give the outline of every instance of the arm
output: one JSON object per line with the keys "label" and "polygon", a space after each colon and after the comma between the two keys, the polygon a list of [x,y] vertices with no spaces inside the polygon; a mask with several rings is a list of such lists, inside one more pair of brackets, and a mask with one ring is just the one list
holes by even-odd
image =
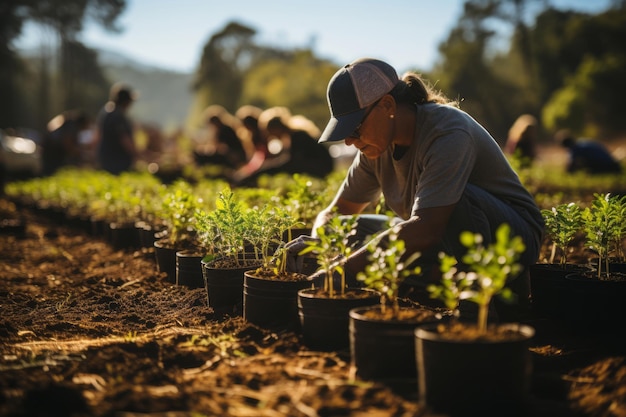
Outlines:
{"label": "arm", "polygon": [[[416,252],[423,252],[436,247],[442,241],[448,221],[455,207],[455,204],[447,206],[428,208],[418,210],[417,215],[413,216],[407,220],[400,223],[394,227],[399,228],[399,238],[405,241],[406,247],[406,256]],[[368,263],[368,259],[369,252],[366,244],[350,256],[345,265],[347,274],[354,277],[359,272],[364,271],[365,267]],[[378,241],[386,236],[389,232],[383,232],[375,239]]]}
{"label": "arm", "polygon": [[349,201],[339,196],[337,196],[329,206],[320,212],[317,216],[312,228],[312,237],[317,237],[316,231],[319,227],[324,225],[328,222],[335,212],[341,215],[349,215],[361,213],[369,203],[357,203]]}

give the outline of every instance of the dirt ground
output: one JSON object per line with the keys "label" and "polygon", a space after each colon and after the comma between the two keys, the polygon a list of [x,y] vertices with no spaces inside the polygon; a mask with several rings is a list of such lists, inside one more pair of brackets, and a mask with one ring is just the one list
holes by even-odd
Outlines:
{"label": "dirt ground", "polygon": [[[14,212],[11,205],[0,199],[0,220],[23,217],[26,232],[11,233],[8,227],[0,228],[0,416],[160,416],[164,417],[203,416],[426,416],[430,414],[418,404],[416,392],[405,392],[374,382],[353,379],[349,351],[326,353],[307,350],[296,333],[266,331],[245,322],[240,316],[219,321],[208,306],[205,290],[172,285],[157,271],[153,249],[115,251],[106,241],[27,212]],[[527,321],[538,330],[531,347],[534,368],[531,401],[527,416],[626,416],[626,369],[623,329],[601,334],[574,329],[530,315]]]}

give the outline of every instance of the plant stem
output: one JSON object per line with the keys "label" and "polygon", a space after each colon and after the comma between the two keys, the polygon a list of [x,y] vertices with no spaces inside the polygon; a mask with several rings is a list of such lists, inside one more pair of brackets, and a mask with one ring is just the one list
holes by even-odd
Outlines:
{"label": "plant stem", "polygon": [[477,320],[479,334],[480,333],[482,334],[486,333],[487,328],[487,324],[488,310],[489,303],[481,303],[480,305],[479,303],[478,318],[478,322]]}

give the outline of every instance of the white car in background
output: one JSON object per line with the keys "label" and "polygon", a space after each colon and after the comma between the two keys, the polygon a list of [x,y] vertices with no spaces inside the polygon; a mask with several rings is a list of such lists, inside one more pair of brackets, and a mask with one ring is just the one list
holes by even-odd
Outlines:
{"label": "white car in background", "polygon": [[7,177],[26,175],[34,176],[39,175],[42,171],[42,150],[35,140],[31,139],[21,132],[6,130],[0,130],[0,165],[4,171]]}

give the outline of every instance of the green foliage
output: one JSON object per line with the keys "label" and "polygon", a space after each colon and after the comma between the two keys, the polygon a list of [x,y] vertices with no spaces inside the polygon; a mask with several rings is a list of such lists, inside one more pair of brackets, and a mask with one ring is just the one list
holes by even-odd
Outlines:
{"label": "green foliage", "polygon": [[409,276],[421,274],[421,266],[408,267],[422,255],[419,253],[414,253],[403,260],[406,251],[405,242],[398,237],[398,229],[395,227],[390,227],[384,239],[375,239],[370,242],[367,247],[369,254],[368,259],[371,263],[366,266],[365,270],[357,275],[357,279],[363,282],[367,287],[378,291],[382,294],[381,301],[381,307],[384,311],[390,305],[395,316],[399,313],[399,308],[398,292],[401,285]]}
{"label": "green foliage", "polygon": [[609,255],[612,251],[619,254],[621,253],[621,242],[624,237],[626,210],[626,196],[619,197],[608,194],[594,194],[594,198],[590,207],[586,208],[583,213],[583,221],[586,232],[587,244],[589,248],[595,251],[598,255],[598,262],[597,277],[600,279],[603,273],[609,275]]}
{"label": "green foliage", "polygon": [[287,208],[292,211],[295,217],[303,221],[303,226],[311,227],[318,213],[330,203],[328,191],[328,183],[305,175],[297,174],[291,175],[291,182],[284,199],[284,203]]}
{"label": "green foliage", "polygon": [[[18,0],[3,4],[2,9],[2,25],[0,40],[0,54],[5,58],[1,67],[2,79],[10,80],[11,86],[3,96],[6,103],[13,103],[7,109],[0,103],[0,114],[4,114],[6,110],[11,110],[11,120],[5,120],[0,115],[0,126],[15,126],[27,124],[31,127],[42,128],[52,116],[71,108],[80,108],[95,114],[106,98],[109,86],[97,61],[96,53],[79,42],[79,35],[86,21],[97,24],[109,31],[117,31],[116,22],[126,7],[126,1],[100,0],[68,0],[61,4],[57,1],[47,0],[36,1]],[[38,25],[54,33],[61,46],[52,55],[49,51],[37,59],[46,60],[32,67],[19,62],[13,53],[12,43],[21,34],[24,23]],[[27,105],[19,112],[12,110],[16,102]],[[31,78],[29,73],[33,67],[40,73]],[[5,86],[0,81],[0,88]]]}
{"label": "green foliage", "polygon": [[310,50],[285,51],[281,54],[275,54],[258,62],[253,66],[249,68],[244,81],[240,104],[256,103],[265,108],[273,106],[286,106],[295,114],[304,114],[318,126],[323,126],[328,120],[328,108],[325,98],[328,81],[338,68],[336,65],[316,57]]}
{"label": "green foliage", "polygon": [[496,231],[496,241],[486,247],[483,244],[483,235],[463,231],[460,236],[460,241],[468,250],[461,260],[463,264],[469,271],[460,270],[457,266],[456,260],[445,254],[441,255],[441,268],[444,273],[442,285],[430,285],[428,289],[432,296],[441,299],[448,306],[457,306],[461,300],[468,300],[477,304],[479,308],[477,327],[480,332],[486,333],[489,304],[494,296],[501,295],[506,298],[510,298],[512,294],[510,290],[505,287],[508,277],[516,275],[521,269],[521,265],[517,263],[519,256],[525,251],[525,246],[520,236],[511,237],[509,224],[503,223]]}
{"label": "green foliage", "polygon": [[187,243],[195,243],[194,228],[194,224],[196,220],[196,211],[202,207],[203,200],[195,194],[190,184],[183,180],[178,180],[168,187],[163,197],[161,209],[158,215],[163,219],[168,232],[167,238],[170,243],[176,246],[180,246]]}
{"label": "green foliage", "polygon": [[555,253],[557,248],[560,249],[560,264],[565,265],[567,261],[568,246],[582,228],[582,209],[575,203],[571,202],[566,204],[560,204],[554,207],[550,210],[544,209],[541,212],[545,222],[546,230],[553,243],[552,252],[550,262],[554,262]]}
{"label": "green foliage", "polygon": [[459,306],[461,301],[471,297],[471,288],[473,283],[472,279],[468,278],[466,273],[458,273],[457,266],[457,259],[442,252],[439,254],[440,264],[440,269],[442,272],[442,280],[440,285],[431,284],[426,288],[430,293],[431,298],[441,300],[447,308],[453,312],[453,317],[458,318],[460,315]]}
{"label": "green foliage", "polygon": [[626,128],[623,118],[619,113],[612,110],[621,105],[621,99],[614,92],[626,89],[626,82],[623,75],[626,64],[626,57],[607,56],[600,58],[588,57],[582,61],[577,70],[563,87],[554,93],[543,109],[543,119],[547,128],[555,130],[559,128],[567,127],[575,131],[593,136],[603,133],[623,132]]}
{"label": "green foliage", "polygon": [[284,249],[285,242],[283,237],[287,231],[295,226],[296,222],[289,211],[282,207],[269,204],[260,209],[253,208],[247,212],[248,230],[245,239],[258,251],[262,261],[262,268],[269,269],[273,269],[274,273],[278,275],[286,272],[286,259],[287,253]]}
{"label": "green foliage", "polygon": [[244,203],[237,198],[230,188],[225,188],[218,196],[215,209],[208,214],[217,235],[216,241],[219,241],[220,248],[219,255],[225,257],[234,259],[239,265],[245,255],[245,237],[247,232],[248,220],[246,216]]}
{"label": "green foliage", "polygon": [[318,264],[325,274],[324,289],[330,297],[334,297],[337,290],[334,284],[333,274],[337,271],[341,276],[341,280],[339,293],[343,294],[346,286],[345,281],[345,271],[343,267],[343,262],[352,252],[353,248],[350,242],[350,238],[356,234],[357,218],[356,216],[347,217],[333,216],[328,223],[316,229],[318,239],[307,241],[307,247],[300,252],[300,256],[312,252],[316,253]]}
{"label": "green foliage", "polygon": [[[296,222],[289,211],[277,204],[266,204],[261,207],[248,205],[248,201],[242,199],[229,188],[225,188],[219,194],[213,210],[196,210],[195,214],[196,222],[196,228],[201,245],[207,250],[207,259],[219,256],[230,258],[236,261],[238,265],[253,257],[255,261],[261,262],[263,268],[270,268],[275,267],[283,272],[286,264],[282,256],[273,259],[272,253],[274,249],[279,249],[284,245],[283,236],[287,230],[293,227]],[[248,248],[252,253],[246,252]]]}
{"label": "green foliage", "polygon": [[585,123],[584,110],[584,104],[585,96],[580,93],[575,85],[568,84],[559,90],[555,91],[549,100],[542,109],[542,118],[547,129],[555,131],[566,126],[574,131],[581,132],[584,128]]}

